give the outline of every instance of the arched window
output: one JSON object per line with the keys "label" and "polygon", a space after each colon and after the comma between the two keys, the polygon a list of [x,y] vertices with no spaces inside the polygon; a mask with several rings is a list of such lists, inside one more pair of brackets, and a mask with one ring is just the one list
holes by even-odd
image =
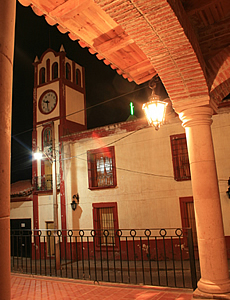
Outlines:
{"label": "arched window", "polygon": [[81,73],[79,69],[76,69],[76,84],[79,86],[81,86]]}
{"label": "arched window", "polygon": [[47,82],[51,81],[50,80],[50,59],[47,59],[46,63],[46,67],[47,75],[46,73]]}
{"label": "arched window", "polygon": [[46,127],[43,131],[43,149],[44,151],[48,149],[47,148],[53,147],[52,146],[52,131],[51,127]]}
{"label": "arched window", "polygon": [[41,168],[41,176],[42,174],[41,181],[41,187],[40,189],[45,191],[50,190],[52,190],[53,183],[52,182],[52,164],[48,158],[49,157],[51,157],[52,153],[52,128],[49,126],[48,126],[43,129],[42,136],[43,142],[42,140],[43,146],[43,152],[47,154],[46,155],[47,159],[45,159],[42,161]]}
{"label": "arched window", "polygon": [[53,62],[52,69],[52,79],[54,79],[58,78],[58,64],[56,61],[54,64]]}
{"label": "arched window", "polygon": [[46,68],[42,67],[39,72],[39,84],[45,83],[45,69]]}
{"label": "arched window", "polygon": [[67,80],[71,80],[71,67],[69,63],[66,63],[66,78]]}

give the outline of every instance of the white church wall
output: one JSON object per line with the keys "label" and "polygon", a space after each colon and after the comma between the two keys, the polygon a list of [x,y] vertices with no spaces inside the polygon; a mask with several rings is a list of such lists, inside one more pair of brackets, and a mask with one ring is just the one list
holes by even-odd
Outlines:
{"label": "white church wall", "polygon": [[[170,135],[184,133],[184,130],[179,119],[173,119],[170,123],[162,126],[158,132],[151,128],[146,128],[132,134],[123,130],[119,130],[119,124],[116,133],[98,139],[92,138],[83,138],[72,143],[71,176],[75,178],[72,187],[77,184],[77,190],[80,196],[80,203],[75,214],[72,215],[73,219],[78,218],[79,228],[93,228],[93,223],[92,204],[104,202],[117,202],[119,228],[138,228],[181,227],[180,197],[192,197],[192,186],[190,180],[184,181],[175,181],[174,178],[170,140]],[[214,115],[212,128],[218,175],[225,231],[225,235],[230,235],[230,222],[228,216],[230,202],[226,193],[229,174],[230,159],[226,158],[230,144],[229,133],[230,118],[228,114]],[[117,179],[117,187],[100,190],[90,190],[88,180],[87,155],[86,151],[110,145],[115,147],[115,152]],[[68,181],[66,185],[68,189]]]}
{"label": "white church wall", "polygon": [[[39,220],[39,228],[44,229],[46,229],[46,223],[49,222],[53,222],[54,220],[54,214],[53,195],[51,194],[51,195],[38,196],[38,202]],[[59,211],[58,214],[58,221],[59,227],[57,228],[61,228],[60,207],[60,196],[58,193],[57,199]]]}
{"label": "white church wall", "polygon": [[[170,140],[170,134],[176,134],[184,132],[179,121],[174,124],[169,124],[164,126],[157,132],[152,128],[143,129],[133,134],[129,132],[117,130],[117,134],[112,134],[106,137],[95,139],[90,138],[77,141],[72,146],[74,153],[72,160],[72,165],[77,165],[76,169],[72,169],[72,176],[77,176],[78,189],[80,197],[80,207],[82,211],[80,219],[80,228],[93,228],[92,204],[102,202],[117,202],[118,208],[118,219],[120,228],[175,227],[181,227],[181,222],[179,204],[179,197],[188,196],[192,196],[191,181],[179,182],[174,181]],[[87,156],[87,150],[99,148],[107,145],[115,147],[115,152],[117,179],[117,187],[100,190],[89,190],[88,181]]]}
{"label": "white church wall", "polygon": [[30,218],[31,220],[31,228],[33,228],[33,202],[31,201],[21,201],[19,202],[11,202],[10,205],[10,219],[26,219]]}
{"label": "white church wall", "polygon": [[[229,154],[230,144],[230,115],[229,110],[223,109],[218,114],[213,116],[212,132],[214,147],[215,156],[217,169],[217,173],[218,179],[222,210],[224,227],[225,235],[230,236],[230,221],[229,217],[230,207],[230,200],[226,192],[228,189],[228,180],[230,176],[230,158]],[[209,191],[206,192],[209,193]]]}

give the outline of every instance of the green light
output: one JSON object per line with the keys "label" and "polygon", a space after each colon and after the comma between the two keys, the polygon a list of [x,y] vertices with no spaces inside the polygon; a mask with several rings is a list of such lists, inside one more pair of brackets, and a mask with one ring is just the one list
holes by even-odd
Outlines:
{"label": "green light", "polygon": [[134,106],[132,102],[130,102],[130,114],[133,115],[134,115]]}

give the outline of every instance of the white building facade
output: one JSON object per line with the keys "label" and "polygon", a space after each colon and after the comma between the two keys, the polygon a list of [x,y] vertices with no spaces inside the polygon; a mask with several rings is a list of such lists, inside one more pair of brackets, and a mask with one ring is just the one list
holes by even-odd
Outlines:
{"label": "white building facade", "polygon": [[[116,207],[114,219],[117,219],[119,228],[139,229],[144,228],[166,228],[195,227],[191,181],[185,134],[181,122],[177,116],[173,116],[168,121],[159,131],[155,131],[152,127],[146,126],[146,121],[142,119],[112,125],[67,136],[63,138],[64,181],[65,181],[66,200],[67,227],[75,229],[96,228],[93,210],[103,208]],[[228,213],[230,206],[230,202],[227,194],[230,160],[226,155],[229,146],[228,142],[230,121],[228,108],[220,108],[218,114],[213,117],[212,129],[220,192],[225,234],[228,238],[230,234],[230,227]],[[70,203],[73,195],[79,193],[79,204],[75,212],[71,208]],[[107,167],[105,157],[112,158]],[[108,182],[108,177],[112,177],[112,181]],[[91,165],[93,159],[95,166]],[[104,180],[98,181],[104,176]]]}

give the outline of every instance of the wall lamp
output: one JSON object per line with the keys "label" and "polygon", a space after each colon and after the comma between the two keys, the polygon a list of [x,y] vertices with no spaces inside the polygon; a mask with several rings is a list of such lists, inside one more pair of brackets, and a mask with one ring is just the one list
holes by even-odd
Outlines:
{"label": "wall lamp", "polygon": [[159,96],[155,94],[156,85],[159,80],[159,78],[155,76],[149,82],[149,86],[152,90],[151,96],[149,98],[149,102],[143,104],[142,108],[144,111],[146,115],[148,122],[149,126],[154,126],[156,130],[159,130],[160,126],[164,123],[165,119],[166,112],[166,108],[168,104],[167,102],[161,101]]}
{"label": "wall lamp", "polygon": [[[71,205],[72,210],[75,211],[77,207],[77,206],[79,203],[79,194],[78,193],[74,195],[73,194]],[[76,202],[75,200],[76,198]]]}

